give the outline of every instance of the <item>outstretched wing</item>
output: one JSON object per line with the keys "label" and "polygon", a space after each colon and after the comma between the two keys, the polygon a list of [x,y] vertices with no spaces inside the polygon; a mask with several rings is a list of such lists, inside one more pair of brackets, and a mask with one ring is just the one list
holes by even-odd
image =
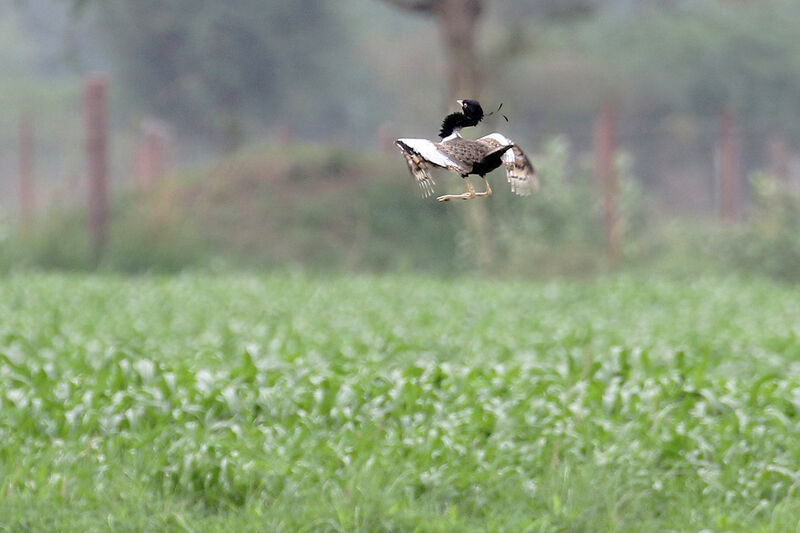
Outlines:
{"label": "outstretched wing", "polygon": [[504,153],[502,157],[503,164],[507,172],[507,178],[513,193],[523,196],[529,195],[540,187],[534,168],[529,160],[518,146],[505,136],[499,133],[493,133],[477,140],[496,146],[511,146],[511,148]]}
{"label": "outstretched wing", "polygon": [[461,173],[466,172],[458,163],[438,149],[436,143],[426,139],[398,139],[395,143],[403,154],[411,172],[421,190],[423,197],[428,197],[434,193],[435,183],[430,173],[429,164],[435,166],[452,170]]}

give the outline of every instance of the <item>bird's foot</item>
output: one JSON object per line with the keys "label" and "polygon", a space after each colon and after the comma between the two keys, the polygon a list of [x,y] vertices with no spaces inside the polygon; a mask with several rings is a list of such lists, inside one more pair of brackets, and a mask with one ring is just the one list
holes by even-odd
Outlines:
{"label": "bird's foot", "polygon": [[474,192],[469,192],[471,193],[466,193],[454,195],[444,195],[437,197],[438,202],[443,202],[448,201],[452,199],[461,199],[466,200],[474,198],[479,195]]}
{"label": "bird's foot", "polygon": [[443,195],[436,198],[440,202],[448,201],[452,199],[461,199],[466,200],[471,199],[476,197],[477,195],[473,186],[467,177],[463,176],[465,180],[468,189],[466,193],[455,195]]}

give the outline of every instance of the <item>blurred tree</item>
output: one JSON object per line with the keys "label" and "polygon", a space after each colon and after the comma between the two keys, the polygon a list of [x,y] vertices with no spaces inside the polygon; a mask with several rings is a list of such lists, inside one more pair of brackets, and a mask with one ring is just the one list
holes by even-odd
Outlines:
{"label": "blurred tree", "polygon": [[[446,102],[451,102],[458,98],[479,98],[482,86],[480,61],[476,48],[478,24],[484,11],[484,0],[383,0],[400,8],[435,18],[440,31],[446,56],[447,88]],[[489,236],[489,218],[487,208],[483,202],[470,202],[467,219],[468,231],[465,239],[473,250],[476,266],[483,271],[489,270],[494,264],[495,251]]]}
{"label": "blurred tree", "polygon": [[556,22],[568,22],[592,14],[598,6],[600,0],[532,0],[528,2],[514,2],[506,9],[515,17],[513,20],[530,17],[544,18]]}
{"label": "blurred tree", "polygon": [[[231,3],[208,0],[108,0],[90,4],[95,7],[122,90],[143,110],[173,119],[192,132],[211,131],[217,133],[225,148],[232,149],[239,145],[250,117],[258,117],[258,122],[275,125],[291,122],[289,127],[313,129],[316,124],[335,124],[344,114],[344,90],[336,91],[336,84],[344,82],[336,75],[338,67],[348,64],[335,54],[342,52],[343,29],[333,11],[318,0],[240,0]],[[76,0],[79,7],[91,0]]]}
{"label": "blurred tree", "polygon": [[383,0],[386,2],[401,8],[435,18],[441,34],[446,56],[447,80],[447,102],[460,96],[478,98],[481,87],[481,75],[480,62],[475,45],[478,25],[484,10],[484,0]]}
{"label": "blurred tree", "polygon": [[647,16],[636,16],[598,24],[584,44],[588,53],[602,61],[617,74],[617,85],[626,86],[631,97],[630,106],[643,111],[678,109],[699,114],[717,114],[723,105],[728,105],[746,121],[769,127],[793,128],[800,118],[800,58],[800,42],[796,38],[796,21],[800,15],[800,3],[793,0],[768,0],[760,2],[701,2],[678,9],[665,9],[650,12]]}

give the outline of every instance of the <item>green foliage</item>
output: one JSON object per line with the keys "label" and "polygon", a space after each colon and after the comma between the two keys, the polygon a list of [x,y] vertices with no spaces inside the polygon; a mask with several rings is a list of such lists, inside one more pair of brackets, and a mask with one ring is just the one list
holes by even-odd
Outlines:
{"label": "green foliage", "polygon": [[210,260],[208,246],[202,235],[193,230],[188,224],[169,220],[148,198],[135,195],[127,195],[119,199],[112,212],[108,249],[106,256],[100,267],[119,272],[132,273],[156,270],[163,272],[174,272],[192,268],[206,263]]}
{"label": "green foliage", "polygon": [[[443,272],[460,267],[454,262],[457,230],[461,224],[461,213],[433,201],[421,201],[401,157],[378,158],[338,146],[298,145],[279,148],[254,148],[221,161],[208,169],[186,172],[147,194],[124,193],[113,202],[107,248],[100,268],[118,272],[172,272],[186,269],[253,268],[284,268],[295,264],[309,270],[358,271],[417,270]],[[0,266],[78,269],[92,268],[85,211],[56,212],[40,226],[31,238],[21,239],[9,227],[7,241],[15,251],[0,257]]]}
{"label": "green foliage", "polygon": [[[102,28],[125,94],[141,107],[178,121],[189,131],[217,131],[229,136],[240,136],[243,128],[254,123],[273,125],[282,120],[292,124],[313,126],[342,119],[345,89],[339,85],[346,82],[340,71],[348,68],[343,27],[331,8],[315,0],[277,1],[249,0],[230,3],[211,0],[174,0],[166,3],[154,0],[97,2]],[[247,117],[260,117],[256,122]]]}
{"label": "green foliage", "polygon": [[647,6],[638,1],[630,10],[619,8],[614,16],[609,13],[572,24],[555,24],[532,17],[517,22],[521,30],[515,33],[508,32],[491,64],[497,71],[497,90],[512,108],[529,110],[528,127],[558,132],[591,120],[605,100],[614,99],[623,113],[652,127],[656,117],[672,114],[716,117],[723,105],[730,107],[757,136],[763,135],[762,128],[783,131],[800,140],[800,105],[796,96],[800,91],[799,46],[794,22],[800,15],[800,4],[792,0],[767,0],[760,2],[725,2],[713,0],[699,0],[690,2],[652,2]]}
{"label": "green foliage", "polygon": [[135,278],[21,275],[0,280],[0,525],[11,530],[87,531],[104,529],[238,531],[356,530],[495,531],[678,530],[773,531],[800,519],[797,501],[800,417],[796,395],[800,382],[790,370],[800,354],[797,340],[798,290],[761,282],[707,279],[690,284],[627,278],[581,283],[498,283],[467,279],[445,282],[416,277],[317,279],[302,276]]}
{"label": "green foliage", "polygon": [[[591,160],[577,166],[568,141],[563,138],[555,138],[548,142],[541,153],[535,157],[537,171],[542,183],[540,191],[510,206],[499,214],[498,238],[504,259],[503,269],[515,274],[580,274],[595,273],[605,269],[605,241],[601,197],[591,171]],[[638,254],[637,241],[644,231],[644,197],[630,170],[630,159],[623,153],[616,162],[620,189],[619,224],[620,237],[629,256]]]}
{"label": "green foliage", "polygon": [[752,211],[742,224],[727,231],[720,245],[721,251],[731,264],[744,271],[761,273],[779,279],[790,281],[800,281],[800,192],[788,183],[779,181],[769,174],[758,174],[753,180],[754,203]]}
{"label": "green foliage", "polygon": [[587,53],[601,60],[612,73],[617,90],[627,97],[626,105],[651,113],[654,109],[694,111],[701,114],[716,113],[723,104],[730,105],[751,123],[767,124],[793,131],[800,114],[796,95],[800,89],[799,47],[794,22],[800,14],[800,4],[791,0],[771,0],[764,2],[752,3],[698,2],[682,8],[656,10],[648,14],[593,24],[584,35]]}
{"label": "green foliage", "polygon": [[[108,244],[100,269],[129,273],[201,270],[300,268],[320,272],[366,272],[411,271],[453,275],[473,271],[476,261],[471,232],[464,225],[466,203],[446,204],[420,199],[400,158],[359,154],[347,148],[299,144],[278,149],[251,149],[210,167],[178,175],[147,194],[124,194],[113,203]],[[797,192],[765,176],[755,180],[755,205],[742,225],[725,227],[710,219],[659,219],[631,172],[631,159],[623,153],[616,162],[621,191],[618,222],[626,269],[683,276],[699,272],[726,272],[732,269],[792,281],[800,281],[800,199]],[[487,203],[490,238],[495,250],[494,274],[515,277],[588,276],[608,271],[601,203],[588,159],[579,165],[567,141],[555,137],[533,156],[543,186],[531,197],[519,198],[508,191],[500,171],[491,177],[496,193]],[[29,235],[23,237],[8,222],[0,228],[0,271],[27,269],[85,270],[95,268],[83,209],[55,211]],[[441,193],[459,186],[459,178],[442,173],[436,177]]]}
{"label": "green foliage", "polygon": [[88,223],[82,211],[65,210],[54,212],[30,234],[13,234],[8,240],[9,248],[15,251],[12,259],[5,265],[6,269],[34,268],[61,270],[86,270],[92,267],[92,254],[88,231]]}

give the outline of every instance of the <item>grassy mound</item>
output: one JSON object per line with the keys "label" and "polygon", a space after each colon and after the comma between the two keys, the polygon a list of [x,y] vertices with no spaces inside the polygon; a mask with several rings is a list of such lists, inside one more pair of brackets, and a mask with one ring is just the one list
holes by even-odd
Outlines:
{"label": "grassy mound", "polygon": [[[310,145],[253,149],[203,168],[183,171],[146,193],[127,193],[113,200],[108,245],[101,267],[119,272],[174,271],[189,268],[266,268],[296,264],[312,270],[371,270],[402,269],[443,270],[451,266],[462,216],[433,202],[422,202],[400,156],[362,155],[348,149]],[[0,263],[64,269],[85,269],[94,266],[83,209],[55,212],[34,237],[13,243],[0,258]],[[447,184],[460,187],[457,176]]]}

